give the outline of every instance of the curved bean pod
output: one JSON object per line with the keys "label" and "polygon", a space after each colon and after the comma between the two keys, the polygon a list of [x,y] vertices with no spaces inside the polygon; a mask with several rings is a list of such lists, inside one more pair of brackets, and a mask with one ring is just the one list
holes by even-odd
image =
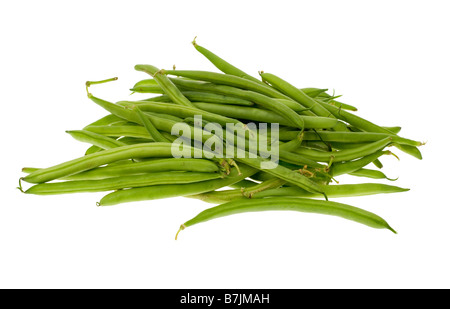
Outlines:
{"label": "curved bean pod", "polygon": [[204,56],[217,68],[224,73],[231,75],[237,76],[257,83],[263,83],[255,77],[249,75],[243,71],[232,65],[226,61],[202,46],[198,45],[195,40],[192,43],[196,50],[200,52]]}
{"label": "curved bean pod", "polygon": [[298,148],[295,152],[307,158],[321,162],[329,162],[331,159],[334,162],[346,161],[356,159],[373,153],[384,148],[392,143],[392,137],[387,137],[387,138],[359,147],[355,148],[342,150],[338,151],[326,152],[303,148],[299,149]]}
{"label": "curved bean pod", "polygon": [[[111,165],[103,166],[60,178],[64,180],[95,180],[113,177],[125,176],[151,173],[176,171],[206,173],[217,173],[220,171],[218,165],[211,160],[187,158],[165,158],[163,159],[153,159],[148,161],[136,162],[130,162],[129,164]],[[25,173],[30,173],[39,170],[38,168],[24,168],[21,170]]]}
{"label": "curved bean pod", "polygon": [[163,89],[165,94],[166,94],[170,97],[172,101],[178,104],[193,107],[192,103],[184,96],[181,92],[165,75],[160,72],[162,71],[153,66],[149,65],[136,65],[135,70],[144,72],[151,75],[162,89]]}
{"label": "curved bean pod", "polygon": [[210,91],[211,92],[243,98],[251,101],[266,108],[271,110],[284,117],[296,125],[297,128],[304,129],[304,124],[303,119],[293,110],[289,107],[281,103],[276,100],[256,92],[245,90],[223,85],[217,85],[209,83],[201,83],[194,81],[183,80],[177,79],[170,79],[177,85],[182,85],[187,88],[194,90]]}
{"label": "curved bean pod", "polygon": [[125,146],[126,144],[122,142],[112,138],[86,130],[67,130],[66,133],[70,134],[74,138],[79,141],[89,143],[95,146],[99,147],[103,149],[109,149],[117,147]]}
{"label": "curved bean pod", "polygon": [[313,99],[307,95],[302,91],[284,80],[272,74],[268,73],[260,73],[261,77],[266,81],[272,85],[279,89],[293,99],[297,101],[306,107],[310,108],[312,112],[319,116],[327,117],[330,113]]}
{"label": "curved bean pod", "polygon": [[242,78],[237,76],[213,72],[204,71],[184,70],[162,70],[163,74],[171,75],[188,78],[189,79],[202,81],[209,82],[220,85],[225,85],[241,89],[253,91],[267,96],[271,98],[290,99],[287,96],[274,89],[263,83],[257,82]]}
{"label": "curved bean pod", "polygon": [[[288,126],[295,127],[295,124],[287,120],[283,117],[268,110],[251,107],[241,106],[233,106],[220,104],[200,103],[193,103],[195,107],[209,112],[239,119],[243,119],[260,122],[273,123],[277,123]],[[318,129],[331,128],[337,125],[337,119],[325,117],[309,116],[299,116],[303,118],[305,128],[313,128]]]}
{"label": "curved bean pod", "polygon": [[49,183],[43,183],[35,185],[26,190],[24,193],[41,195],[62,194],[73,193],[109,191],[129,188],[135,188],[153,185],[170,184],[178,184],[198,182],[220,178],[223,176],[218,173],[205,173],[168,171],[154,173],[115,177],[96,180],[78,180]]}
{"label": "curved bean pod", "polygon": [[[144,144],[130,145],[114,148],[91,154],[72,160],[47,168],[41,169],[31,173],[23,178],[24,181],[31,183],[41,183],[60,178],[88,170],[102,165],[121,160],[128,159],[148,158],[151,157],[155,158],[168,157],[172,157],[172,143],[142,143]],[[199,157],[203,156],[203,152],[195,148],[190,148],[195,157]]]}
{"label": "curved bean pod", "polygon": [[109,206],[124,203],[167,198],[197,194],[215,190],[238,182],[254,174],[258,170],[245,165],[240,165],[241,174],[234,168],[232,168],[230,174],[225,178],[206,181],[198,183],[171,185],[160,185],[122,190],[110,193],[103,197],[98,204],[100,206]]}
{"label": "curved bean pod", "polygon": [[182,224],[179,231],[193,225],[214,219],[230,215],[249,212],[290,210],[288,211],[294,211],[332,215],[360,223],[373,228],[384,229],[384,228],[396,233],[396,231],[382,218],[375,214],[359,208],[345,204],[328,201],[324,201],[294,197],[287,197],[283,198],[275,197],[277,198],[251,199],[234,201],[204,210],[195,217]]}
{"label": "curved bean pod", "polygon": [[[192,91],[182,91],[183,95],[187,98],[192,102],[201,102],[214,103],[236,105],[249,106],[253,106],[254,103],[248,100],[243,99],[229,96],[206,92]],[[143,100],[145,101],[168,102],[168,103],[172,102],[167,95],[163,95],[156,97]]]}
{"label": "curved bean pod", "polygon": [[[379,194],[399,193],[409,191],[409,189],[390,185],[375,183],[360,183],[358,184],[330,185],[325,188],[327,196],[334,198],[358,196],[363,196]],[[252,196],[253,199],[260,199],[270,197],[293,197],[316,198],[321,196],[318,194],[309,192],[300,188],[293,186],[286,186],[281,188],[264,190],[259,192],[255,192]],[[186,197],[199,199],[209,203],[224,203],[239,199],[246,199],[239,188],[232,190],[224,190],[208,192]]]}

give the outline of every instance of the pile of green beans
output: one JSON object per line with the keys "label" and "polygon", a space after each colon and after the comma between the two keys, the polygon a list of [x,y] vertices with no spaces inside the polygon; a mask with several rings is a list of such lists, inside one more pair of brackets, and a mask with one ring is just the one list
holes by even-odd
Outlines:
{"label": "pile of green beans", "polygon": [[[329,93],[327,88],[301,88],[272,73],[260,71],[258,77],[249,75],[200,45],[194,40],[193,45],[197,51],[208,59],[220,72],[192,70],[160,69],[152,65],[138,64],[135,70],[148,74],[129,89],[134,93],[149,94],[147,98],[133,101],[121,100],[114,103],[96,97],[90,93],[90,86],[116,80],[117,78],[86,82],[87,97],[107,112],[105,116],[84,126],[81,130],[65,131],[78,141],[89,144],[83,156],[47,168],[25,167],[18,188],[26,194],[48,195],[90,192],[107,192],[96,204],[102,206],[175,197],[185,197],[219,205],[204,210],[196,216],[182,224],[177,234],[187,227],[216,218],[246,212],[289,210],[337,216],[375,228],[382,228],[397,233],[385,220],[375,214],[356,207],[328,200],[333,198],[404,192],[409,189],[378,182],[340,184],[338,179],[341,175],[391,181],[381,170],[383,156],[390,155],[399,157],[386,147],[392,147],[416,158],[423,159],[419,148],[423,143],[398,135],[402,127],[378,125],[356,114],[358,107],[336,100],[339,96]],[[272,163],[268,158],[269,151],[255,141],[265,141],[274,149],[278,149],[277,164],[268,169],[262,166]],[[188,157],[174,157],[174,140],[183,141]],[[268,130],[265,137],[257,134],[254,128],[261,124],[276,125]],[[242,130],[230,134],[229,123]],[[184,129],[182,133],[173,129],[181,123]],[[23,188],[23,182],[30,183],[30,188]],[[256,149],[251,149],[251,142],[256,142]]]}

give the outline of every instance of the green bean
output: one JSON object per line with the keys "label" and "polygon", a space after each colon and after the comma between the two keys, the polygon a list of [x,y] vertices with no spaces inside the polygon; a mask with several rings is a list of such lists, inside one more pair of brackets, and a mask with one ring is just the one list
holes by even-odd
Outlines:
{"label": "green bean", "polygon": [[[355,143],[362,143],[379,141],[388,137],[392,138],[393,143],[402,144],[400,145],[420,146],[424,143],[400,137],[396,135],[384,133],[364,132],[345,132],[323,131],[305,131],[303,138],[305,140],[320,140],[328,142]],[[300,131],[287,131],[282,133],[284,134],[283,138],[288,139],[293,139]]]}
{"label": "green bean", "polygon": [[86,128],[86,130],[96,133],[108,136],[119,136],[139,138],[144,138],[148,139],[153,140],[153,139],[145,128],[141,126],[91,126]]}
{"label": "green bean", "polygon": [[49,183],[43,183],[35,185],[26,190],[25,193],[43,195],[74,193],[109,191],[130,188],[144,187],[144,186],[168,184],[178,184],[200,182],[223,177],[218,173],[206,173],[184,172],[173,171],[173,172],[164,171],[155,173],[107,178],[98,180],[78,180]]}
{"label": "green bean", "polygon": [[255,173],[257,170],[251,167],[241,164],[239,173],[236,168],[232,168],[229,175],[226,177],[221,179],[217,179],[196,183],[172,185],[160,185],[145,187],[122,190],[110,193],[103,197],[98,204],[100,206],[107,206],[116,205],[122,203],[169,198],[172,197],[192,195],[215,190],[238,182]]}
{"label": "green bean", "polygon": [[157,83],[155,79],[145,79],[136,83],[130,90],[131,91],[139,93],[149,93],[160,94],[164,94],[165,92],[161,86]]}
{"label": "green bean", "polygon": [[[113,177],[125,176],[170,171],[208,173],[217,173],[220,171],[218,165],[212,161],[204,159],[184,158],[165,158],[163,159],[153,159],[148,161],[136,162],[128,161],[121,164],[111,164],[92,169],[61,178],[63,180],[95,180]],[[39,169],[35,168],[24,168],[22,171],[26,173],[30,173]]]}
{"label": "green bean", "polygon": [[384,148],[392,143],[392,137],[388,137],[378,141],[359,147],[351,149],[347,149],[339,151],[325,152],[304,148],[299,149],[294,152],[298,153],[307,158],[321,162],[330,162],[331,159],[334,162],[346,161],[356,159],[368,155]]}
{"label": "green bean", "polygon": [[[270,111],[252,107],[240,106],[233,106],[220,104],[198,103],[193,103],[195,107],[209,112],[239,119],[243,119],[260,122],[273,123],[277,123],[288,126],[295,127],[295,124],[287,120],[283,117]],[[337,123],[337,119],[323,117],[301,116],[303,120],[305,128],[316,128],[321,129],[334,127]]]}
{"label": "green bean", "polygon": [[194,41],[192,43],[196,50],[206,57],[214,66],[224,73],[231,75],[237,76],[257,83],[263,83],[255,77],[249,75],[236,67],[227,62],[223,59],[218,56],[207,49],[197,44],[194,37]]}
{"label": "green bean", "polygon": [[[331,185],[324,187],[328,197],[336,198],[358,196],[363,196],[379,194],[384,194],[404,192],[409,191],[409,189],[384,184],[374,183],[361,183],[357,184]],[[271,189],[255,192],[252,196],[253,199],[261,199],[271,197],[291,197],[314,198],[320,197],[319,194],[309,192],[298,187],[292,186],[288,186],[275,189]],[[200,194],[192,195],[186,197],[199,199],[206,202],[215,204],[229,202],[235,200],[242,200],[247,198],[242,195],[240,188],[232,190],[224,190],[207,192]]]}
{"label": "green bean", "polygon": [[[135,112],[128,108],[97,98],[90,94],[89,93],[89,98],[94,102],[105,109],[113,114],[117,115],[119,117],[138,124],[142,125],[142,121]],[[147,117],[149,117],[156,128],[159,130],[171,133],[174,125],[179,123],[179,121],[172,120],[168,118],[161,118],[155,115],[150,114],[146,113]],[[221,141],[214,137],[209,133],[202,130],[196,127],[192,127],[185,124],[190,131],[191,132],[182,132],[185,134],[190,134],[195,140],[198,135],[201,139],[201,141],[205,142],[211,138],[216,142],[216,145],[220,145]],[[146,136],[134,136],[137,137],[148,137]],[[88,128],[91,132],[92,127]]]}
{"label": "green bean", "polygon": [[85,155],[86,155],[98,152],[104,150],[103,148],[93,145],[91,146],[86,150]]}
{"label": "green bean", "polygon": [[89,131],[85,130],[67,130],[66,133],[70,134],[74,138],[79,141],[89,143],[103,149],[109,149],[126,145],[126,144],[122,142],[106,136]]}
{"label": "green bean", "polygon": [[394,146],[405,153],[406,153],[420,160],[422,159],[422,155],[420,151],[417,147],[410,145],[406,144],[402,144],[397,141],[395,141],[393,145]]}
{"label": "green bean", "polygon": [[238,189],[250,187],[258,184],[258,183],[253,181],[249,179],[245,179],[243,180],[238,182],[230,185],[228,187],[235,189]]}
{"label": "green bean", "polygon": [[299,103],[295,101],[286,99],[273,99],[276,101],[290,108],[296,112],[303,115],[312,116],[317,116],[312,112],[311,112],[310,108],[307,108]]}
{"label": "green bean", "polygon": [[371,227],[380,229],[385,228],[395,233],[397,232],[382,218],[375,214],[359,208],[345,204],[328,201],[324,201],[294,197],[283,197],[285,198],[275,197],[277,198],[251,199],[234,201],[204,210],[195,217],[187,221],[181,225],[179,231],[183,230],[187,227],[213,219],[235,214],[248,212],[271,211],[278,211],[285,210],[332,215],[357,222]]}
{"label": "green bean", "polygon": [[379,133],[394,134],[390,131],[369,121],[349,112],[348,112],[337,107],[320,101],[317,101],[320,105],[326,109],[333,115],[337,118],[342,120],[356,127],[365,131]]}
{"label": "green bean", "polygon": [[263,163],[268,163],[269,161],[260,157],[254,158],[250,158],[247,154],[245,158],[235,158],[236,161],[240,162],[255,168],[266,172],[277,177],[311,192],[322,193],[327,200],[327,197],[323,190],[323,186],[319,184],[314,182],[307,177],[297,172],[290,170],[290,169],[280,165],[276,165],[275,167],[266,169],[262,169]]}
{"label": "green bean", "polygon": [[280,78],[272,74],[268,73],[260,73],[263,80],[280,89],[286,94],[293,99],[305,106],[305,107],[310,108],[312,112],[319,116],[328,117],[329,112],[325,109],[313,99],[305,94],[304,92],[297,88]]}
{"label": "green bean", "polygon": [[268,86],[263,83],[257,82],[242,78],[237,76],[213,72],[204,71],[184,70],[162,70],[163,74],[171,75],[188,78],[189,79],[209,82],[220,85],[224,85],[234,87],[245,90],[249,90],[272,98],[288,99],[290,98]]}
{"label": "green bean", "polygon": [[136,112],[139,117],[145,128],[149,134],[153,138],[155,142],[169,142],[169,140],[164,137],[156,128],[150,119],[145,115],[144,114],[139,107],[140,106],[135,106],[131,108]]}
{"label": "green bean", "polygon": [[313,98],[318,97],[316,96],[320,96],[323,94],[324,94],[328,96],[330,95],[326,94],[326,91],[328,91],[328,89],[324,89],[316,88],[308,87],[310,88],[300,88],[300,90],[310,97]]}
{"label": "green bean", "polygon": [[[183,95],[187,98],[192,102],[201,102],[214,103],[236,105],[248,106],[252,106],[255,104],[248,100],[213,93],[193,91],[182,91]],[[172,102],[167,95],[163,95],[156,97],[143,100],[145,101],[168,102],[168,103]]]}
{"label": "green bean", "polygon": [[356,171],[371,163],[376,159],[383,155],[393,154],[389,151],[380,150],[356,160],[352,161],[337,162],[333,164],[331,168],[333,176],[336,176],[351,173]]}
{"label": "green bean", "polygon": [[158,84],[171,99],[174,102],[181,105],[188,106],[192,107],[193,105],[169,79],[165,75],[160,72],[162,71],[153,66],[149,65],[136,65],[135,70],[144,72],[151,75],[155,80]]}
{"label": "green bean", "polygon": [[111,125],[111,124],[123,121],[123,119],[111,114],[108,115],[103,117],[93,122],[86,126],[86,127],[91,126],[107,125]]}
{"label": "green bean", "polygon": [[[199,109],[196,103],[193,108],[167,103],[158,102],[138,101],[121,101],[120,104],[124,106],[135,106],[139,107],[142,111],[158,113],[163,112],[173,115],[177,115],[183,117],[183,118],[188,117],[201,116],[206,120],[212,122],[218,123],[223,126],[229,123],[235,124],[239,124],[244,125],[239,121],[232,118],[226,117],[223,115],[205,110]],[[231,108],[237,107],[236,105]],[[213,104],[216,105],[221,105],[219,104]]]}
{"label": "green bean", "polygon": [[365,168],[361,168],[359,169],[349,173],[349,175],[360,177],[363,177],[375,179],[386,179],[392,181],[398,180],[396,179],[388,178],[383,172],[376,170],[369,169]]}
{"label": "green bean", "polygon": [[[172,143],[149,143],[147,144],[128,145],[98,152],[65,162],[51,167],[38,170],[24,177],[23,180],[30,183],[41,183],[67,176],[88,170],[102,165],[121,160],[128,159],[132,159],[152,157],[155,158],[168,157],[172,157]],[[203,154],[199,149],[191,148],[194,157],[202,157]]]}
{"label": "green bean", "polygon": [[300,129],[304,128],[304,123],[302,117],[290,108],[283,104],[281,104],[277,101],[264,95],[252,91],[244,90],[228,86],[211,84],[212,83],[200,83],[193,81],[170,79],[177,85],[181,84],[187,87],[191,87],[192,90],[196,90],[209,91],[216,93],[227,95],[235,96],[249,100],[255,103],[273,111],[279,114],[294,123]]}
{"label": "green bean", "polygon": [[[120,141],[128,145],[142,143],[147,143],[152,142],[152,140],[147,138],[143,138],[129,137],[125,136],[127,137],[122,137],[118,139]],[[162,132],[163,136],[165,132]]]}
{"label": "green bean", "polygon": [[355,107],[349,104],[344,103],[330,98],[320,99],[322,98],[316,98],[316,100],[319,100],[327,104],[335,106],[342,110],[357,111],[359,110]]}

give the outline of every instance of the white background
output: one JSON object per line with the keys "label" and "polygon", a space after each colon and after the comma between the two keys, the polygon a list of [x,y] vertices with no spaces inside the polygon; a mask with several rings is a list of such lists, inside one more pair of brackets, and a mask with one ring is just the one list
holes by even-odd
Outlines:
{"label": "white background", "polygon": [[[1,50],[1,112],[2,152],[0,227],[0,288],[449,288],[450,264],[450,204],[448,200],[448,138],[450,63],[448,1],[189,1],[3,1],[0,8]],[[401,136],[428,142],[421,150],[424,159],[420,161],[398,151],[401,161],[388,157],[382,159],[387,176],[400,178],[393,184],[412,189],[405,193],[349,198],[338,200],[374,212],[386,219],[399,233],[374,229],[340,218],[313,214],[277,212],[243,214],[215,220],[186,229],[174,240],[179,225],[210,205],[196,200],[176,198],[106,207],[94,206],[103,194],[44,196],[24,195],[15,189],[23,166],[45,167],[80,156],[88,146],[72,139],[64,130],[78,129],[104,115],[104,111],[86,98],[84,82],[118,76],[119,81],[91,88],[97,96],[113,101],[129,98],[129,88],[138,80],[147,78],[144,73],[133,71],[134,64],[146,63],[165,68],[216,70],[190,43],[195,35],[198,42],[247,72],[256,75],[258,70],[274,73],[301,87],[326,87],[344,95],[342,100],[359,108],[358,114],[382,125],[402,126]],[[361,182],[359,178],[341,178],[342,183]]]}

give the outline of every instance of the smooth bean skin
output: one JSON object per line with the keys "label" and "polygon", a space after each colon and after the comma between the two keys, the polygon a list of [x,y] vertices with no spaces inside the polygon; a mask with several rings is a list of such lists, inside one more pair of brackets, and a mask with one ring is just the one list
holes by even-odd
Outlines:
{"label": "smooth bean skin", "polygon": [[223,176],[218,173],[209,173],[181,172],[175,171],[171,172],[166,171],[160,172],[127,176],[114,177],[97,180],[78,180],[48,183],[43,183],[35,185],[26,190],[24,193],[41,195],[64,194],[71,193],[92,192],[96,192],[118,190],[128,188],[135,188],[154,185],[171,184],[178,184],[198,182],[220,178]]}
{"label": "smooth bean skin", "polygon": [[387,229],[395,233],[396,232],[384,219],[377,215],[368,211],[349,205],[335,202],[295,197],[272,197],[261,199],[251,199],[234,201],[219,205],[205,210],[200,213],[180,226],[180,231],[193,225],[214,219],[240,213],[267,211],[297,211],[301,212],[323,214],[336,216],[363,224],[373,228],[383,229]]}
{"label": "smooth bean skin", "polygon": [[[165,158],[161,159],[153,159],[148,161],[136,162],[131,161],[126,164],[112,164],[96,168],[64,177],[59,178],[65,180],[92,180],[103,179],[113,177],[136,175],[141,174],[162,172],[179,171],[205,173],[218,173],[220,170],[218,164],[210,160],[189,158]],[[26,173],[30,173],[40,169],[36,168],[24,168],[22,171]]]}
{"label": "smooth bean skin", "polygon": [[[41,169],[31,173],[23,178],[24,181],[31,183],[42,183],[81,172],[106,164],[126,159],[133,159],[153,157],[153,158],[172,157],[172,143],[141,143],[143,144],[132,145],[128,145],[107,150],[91,154],[47,168]],[[197,149],[193,148],[191,149],[195,156],[202,157],[203,153]]]}
{"label": "smooth bean skin", "polygon": [[110,193],[103,197],[98,204],[100,206],[110,206],[124,203],[160,199],[197,194],[215,190],[238,182],[248,177],[257,172],[257,170],[249,166],[240,163],[240,175],[236,168],[231,168],[230,174],[224,178],[205,181],[198,183],[171,185],[160,185],[122,190]]}
{"label": "smooth bean skin", "polygon": [[224,127],[227,123],[240,124],[242,123],[240,121],[229,117],[227,117],[223,114],[219,114],[198,108],[198,106],[194,103],[194,108],[171,104],[171,103],[156,102],[140,101],[121,101],[116,104],[118,104],[131,107],[135,106],[145,112],[150,112],[159,113],[163,112],[180,117],[184,118],[188,117],[201,116],[206,120],[212,122],[218,123]]}
{"label": "smooth bean skin", "polygon": [[246,79],[237,76],[213,72],[204,71],[184,70],[162,70],[162,73],[169,75],[171,75],[188,78],[194,80],[209,82],[219,85],[225,85],[233,87],[256,92],[267,96],[271,98],[289,99],[290,98],[267,85],[263,83],[256,82]]}
{"label": "smooth bean skin", "polygon": [[[248,106],[252,106],[255,104],[248,100],[213,93],[194,91],[182,91],[183,95],[187,98],[192,102],[202,102],[223,104],[236,105]],[[156,97],[143,100],[145,101],[168,102],[168,103],[172,102],[167,95],[163,95]]]}
{"label": "smooth bean skin", "polygon": [[304,92],[292,85],[286,81],[272,74],[268,73],[262,73],[260,74],[263,79],[282,91],[282,92],[286,94],[293,99],[297,101],[303,105],[309,108],[318,116],[327,117],[330,113],[313,99],[305,94]]}
{"label": "smooth bean skin", "polygon": [[297,172],[290,170],[290,169],[278,164],[276,167],[268,169],[262,169],[261,167],[263,162],[267,162],[269,161],[260,157],[254,158],[250,158],[246,154],[246,158],[235,158],[235,161],[240,162],[258,169],[268,173],[286,181],[302,188],[310,192],[321,193],[327,200],[327,197],[324,193],[323,186],[319,184],[314,182],[307,177]]}
{"label": "smooth bean skin", "polygon": [[109,149],[117,147],[125,146],[126,144],[122,142],[106,136],[85,130],[69,130],[65,132],[69,134],[74,138],[79,141],[85,142],[104,149]]}
{"label": "smooth bean skin", "polygon": [[363,177],[375,179],[386,179],[391,181],[395,181],[396,179],[389,178],[382,172],[378,170],[374,170],[365,168],[360,168],[360,169],[350,172],[349,175],[360,177]]}
{"label": "smooth bean skin", "polygon": [[[143,125],[142,121],[136,113],[130,109],[117,104],[116,104],[97,98],[90,94],[89,98],[94,102],[111,113],[119,117],[124,119],[138,124]],[[162,118],[152,114],[147,113],[146,116],[149,117],[152,122],[157,129],[169,133],[171,133],[173,126],[180,123],[180,121],[172,120],[168,118]],[[204,142],[212,138],[217,142],[217,145],[219,145],[220,140],[216,138],[212,137],[210,133],[204,131],[200,128],[189,126],[185,128],[189,128],[190,132],[182,132],[185,134],[189,133],[192,139],[194,139],[198,136],[200,137],[202,142]]]}
{"label": "smooth bean skin", "polygon": [[155,79],[158,84],[171,99],[174,102],[181,105],[193,107],[192,103],[185,97],[182,93],[165,75],[160,72],[162,71],[153,66],[149,65],[136,65],[134,70],[142,71],[151,75]]}
{"label": "smooth bean skin", "polygon": [[[287,120],[283,117],[270,111],[252,107],[234,106],[220,104],[200,103],[193,103],[196,108],[210,112],[238,119],[243,119],[260,122],[271,123],[278,123],[281,125],[295,127],[295,124]],[[332,128],[337,125],[338,120],[326,117],[299,116],[303,118],[305,129],[315,128],[316,129]]]}
{"label": "smooth bean skin", "polygon": [[93,122],[86,126],[86,127],[91,126],[110,125],[114,123],[123,121],[123,119],[118,117],[117,116],[112,114],[109,114]]}
{"label": "smooth bean skin", "polygon": [[257,83],[262,83],[261,81],[239,69],[218,56],[209,50],[201,46],[196,43],[195,38],[192,43],[196,50],[204,56],[217,68],[221,71],[226,74],[237,76]]}
{"label": "smooth bean skin", "polygon": [[[360,183],[356,184],[329,185],[324,188],[328,197],[335,198],[358,196],[363,196],[379,194],[384,194],[404,192],[409,191],[409,189],[390,185],[375,183]],[[318,194],[309,192],[300,188],[293,186],[286,186],[281,188],[264,190],[260,192],[257,192],[252,195],[252,199],[258,199],[270,197],[293,197],[316,198],[322,196]],[[189,196],[187,197],[199,199],[206,202],[218,204],[227,202],[238,199],[246,199],[239,187],[234,190],[224,190],[208,192],[201,194]]]}
{"label": "smooth bean skin", "polygon": [[295,152],[298,153],[307,158],[321,162],[328,162],[333,159],[333,162],[337,162],[351,160],[366,156],[384,148],[392,143],[392,137],[387,137],[387,138],[359,147],[351,149],[347,149],[339,151],[325,152],[308,149],[305,148],[296,150]]}
{"label": "smooth bean skin", "polygon": [[333,164],[331,168],[331,172],[333,176],[337,176],[345,174],[351,173],[358,170],[371,163],[378,158],[383,155],[389,154],[392,152],[388,151],[384,151],[380,150],[373,153],[356,160],[351,161],[347,162],[338,162]]}
{"label": "smooth bean skin", "polygon": [[153,139],[145,128],[141,126],[131,125],[126,126],[92,126],[85,128],[86,130],[103,135],[117,137],[115,136],[129,137],[138,138],[142,138],[150,140],[154,140]]}
{"label": "smooth bean skin", "polygon": [[224,85],[217,85],[209,83],[199,83],[195,81],[182,80],[176,79],[170,79],[177,85],[182,85],[187,88],[194,90],[210,91],[216,93],[244,98],[275,112],[279,114],[290,121],[295,124],[297,128],[304,129],[304,122],[300,115],[293,110],[289,107],[281,103],[276,100],[262,94],[248,90],[244,90]]}

